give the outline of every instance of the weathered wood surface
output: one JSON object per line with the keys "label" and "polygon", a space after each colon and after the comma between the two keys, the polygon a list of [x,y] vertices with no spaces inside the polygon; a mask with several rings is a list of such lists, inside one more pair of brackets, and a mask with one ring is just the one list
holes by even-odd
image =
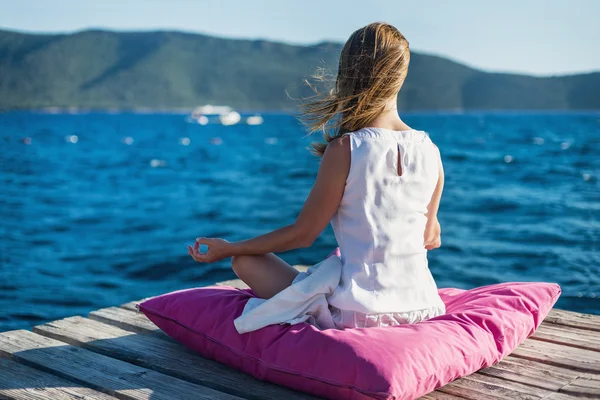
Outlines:
{"label": "weathered wood surface", "polygon": [[[248,397],[246,388],[252,387],[253,391],[249,394],[249,398],[256,399],[305,399],[309,396],[259,381],[245,374],[213,361],[201,357],[186,348],[171,340],[166,341],[152,336],[144,336],[93,320],[80,317],[72,317],[33,328],[35,333],[55,339],[146,368],[225,392]],[[163,334],[165,338],[169,337]]]}
{"label": "weathered wood surface", "polygon": [[0,333],[0,355],[4,356],[51,373],[63,378],[122,399],[140,400],[153,399],[172,399],[173,393],[177,393],[177,398],[188,399],[237,399],[239,398],[218,391],[146,369],[83,349],[69,345],[65,343],[24,330]]}
{"label": "weathered wood surface", "polygon": [[[38,326],[32,332],[22,331],[0,333],[0,399],[81,399],[100,400],[116,398],[125,399],[310,399],[315,397],[257,380],[223,365],[203,358],[175,342],[136,310],[134,301],[118,307],[111,307],[90,312],[89,318],[72,317]],[[600,399],[600,316],[581,314],[559,310],[552,310],[537,332],[510,355],[497,364],[455,381],[422,398],[428,400],[485,399],[536,399],[553,400]],[[243,284],[236,280],[217,284],[244,288]]]}
{"label": "weathered wood surface", "polygon": [[557,325],[547,322],[540,326],[532,337],[536,339],[578,348],[597,351],[600,351],[600,342],[598,339],[600,332],[598,332],[559,325]]}
{"label": "weathered wood surface", "polygon": [[97,391],[61,378],[56,376],[18,363],[9,359],[4,358],[0,358],[0,399],[23,400],[42,400],[46,399],[67,400],[79,400],[83,399],[92,400],[115,400],[115,397]]}

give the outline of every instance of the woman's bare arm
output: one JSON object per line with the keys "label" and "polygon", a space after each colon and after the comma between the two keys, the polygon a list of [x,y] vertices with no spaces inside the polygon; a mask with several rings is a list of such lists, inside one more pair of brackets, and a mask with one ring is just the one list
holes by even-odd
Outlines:
{"label": "woman's bare arm", "polygon": [[[441,155],[438,159],[438,163],[439,175],[437,184],[435,188],[430,202],[427,208],[427,216],[436,216],[438,211],[439,207],[444,186],[444,171],[441,159]],[[437,152],[439,156],[439,150],[436,145]]]}
{"label": "woman's bare arm", "polygon": [[437,217],[437,214],[439,207],[444,185],[444,172],[440,154],[439,153],[439,149],[436,148],[438,155],[438,165],[439,173],[438,180],[427,209],[427,221],[424,234],[424,247],[428,250],[432,250],[441,246],[441,227]]}
{"label": "woman's bare arm", "polygon": [[[350,145],[348,137],[343,137],[329,143],[322,159],[318,174],[314,185],[299,215],[294,223],[271,232],[251,239],[230,243],[222,239],[210,238],[198,238],[193,248],[188,246],[188,252],[197,262],[213,262],[228,257],[239,255],[252,255],[286,251],[302,247],[309,247],[326,227],[337,210],[343,195],[346,181],[350,166]],[[200,244],[208,244],[209,250],[205,253],[198,252]]]}

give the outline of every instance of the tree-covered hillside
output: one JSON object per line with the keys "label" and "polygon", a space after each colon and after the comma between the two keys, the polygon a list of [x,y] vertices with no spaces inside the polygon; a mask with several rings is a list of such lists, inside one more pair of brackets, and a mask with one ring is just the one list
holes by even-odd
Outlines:
{"label": "tree-covered hillside", "polygon": [[[0,109],[56,107],[109,108],[189,108],[202,104],[223,104],[242,109],[294,109],[298,103],[289,97],[308,96],[310,92],[303,82],[318,67],[327,66],[334,75],[342,44],[336,43],[322,43],[310,46],[300,46],[260,40],[238,40],[218,38],[204,35],[175,32],[129,32],[87,31],[71,34],[42,35],[0,31]],[[402,110],[518,109],[600,109],[600,73],[546,78],[482,72],[440,57],[425,55],[413,52],[409,74],[399,100]]]}

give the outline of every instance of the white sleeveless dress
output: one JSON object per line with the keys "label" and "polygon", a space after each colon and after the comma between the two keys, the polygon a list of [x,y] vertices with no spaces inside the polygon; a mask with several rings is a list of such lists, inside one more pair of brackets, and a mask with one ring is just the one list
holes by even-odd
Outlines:
{"label": "white sleeveless dress", "polygon": [[[351,145],[351,164],[342,200],[331,222],[341,255],[332,256],[299,274],[290,286],[269,299],[249,298],[242,313],[234,322],[238,333],[246,333],[274,324],[293,324],[308,322],[320,329],[379,327],[419,322],[445,313],[445,306],[438,294],[436,285],[428,267],[427,252],[424,245],[424,232],[427,220],[425,215],[439,176],[439,153],[426,132],[414,130],[396,131],[379,128],[366,128],[348,134]],[[402,176],[398,175],[398,159],[402,162]]]}
{"label": "white sleeveless dress", "polygon": [[[426,132],[416,130],[394,131],[381,128],[366,128],[345,135],[350,137],[351,165],[341,203],[331,222],[340,249],[342,266],[339,285],[328,298],[336,325],[341,328],[354,327],[389,326],[422,321],[445,313],[445,307],[438,294],[436,285],[428,267],[427,252],[424,246],[424,232],[427,219],[426,212],[439,177],[439,152]],[[398,159],[402,162],[402,176],[398,175]]]}

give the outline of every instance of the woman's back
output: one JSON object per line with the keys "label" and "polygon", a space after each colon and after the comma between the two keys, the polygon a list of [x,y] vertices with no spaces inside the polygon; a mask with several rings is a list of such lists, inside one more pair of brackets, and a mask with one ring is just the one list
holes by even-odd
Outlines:
{"label": "woman's back", "polygon": [[[355,31],[342,48],[335,83],[302,105],[302,120],[310,133],[323,132],[325,142],[312,144],[313,153],[322,158],[315,183],[294,223],[255,238],[233,243],[215,238],[198,238],[188,252],[198,262],[211,262],[233,255],[232,269],[260,298],[265,299],[274,315],[251,324],[253,329],[273,323],[304,321],[308,318],[316,319],[319,326],[344,328],[393,325],[417,322],[442,314],[445,310],[427,263],[427,252],[441,246],[441,228],[436,217],[444,183],[444,174],[438,151],[425,132],[409,129],[398,114],[398,96],[407,74],[410,57],[409,41],[394,27],[385,23],[373,23]],[[305,273],[300,273],[273,253],[310,246],[330,222],[333,226],[342,257],[331,257],[313,266]],[[197,252],[201,243],[208,245],[208,253]],[[373,127],[385,126],[396,130]]]}
{"label": "woman's back", "polygon": [[[349,134],[351,154],[351,164],[344,193],[339,207],[331,222],[340,248],[343,266],[341,283],[330,298],[331,305],[346,312],[353,312],[352,317],[355,321],[347,321],[342,325],[393,325],[397,323],[416,322],[445,312],[443,304],[437,293],[437,288],[429,270],[423,236],[427,220],[427,208],[438,181],[439,151],[425,132],[416,130],[394,131],[381,128],[365,128]],[[356,321],[356,317],[372,321]]]}

